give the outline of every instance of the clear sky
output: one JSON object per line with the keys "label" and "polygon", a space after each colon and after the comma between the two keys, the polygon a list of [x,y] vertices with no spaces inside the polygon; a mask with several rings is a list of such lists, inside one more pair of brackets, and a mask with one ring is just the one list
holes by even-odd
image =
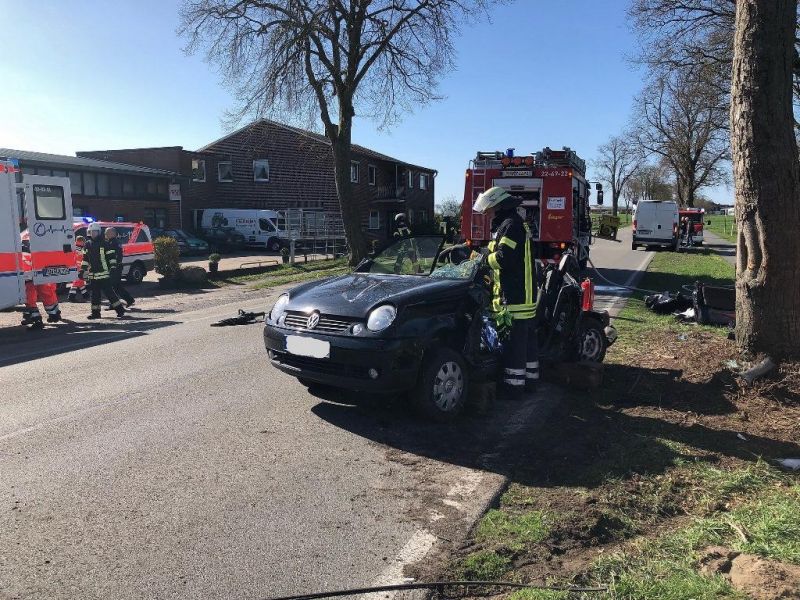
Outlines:
{"label": "clear sky", "polygon": [[[519,0],[494,11],[491,23],[481,23],[465,29],[457,42],[457,69],[443,80],[439,89],[446,99],[416,110],[390,131],[379,131],[373,122],[356,118],[353,141],[398,158],[437,169],[436,200],[463,195],[464,169],[477,150],[499,150],[514,146],[518,154],[568,145],[590,161],[599,145],[626,125],[634,95],[641,89],[643,73],[632,67],[625,58],[635,52],[635,40],[624,18],[628,0]],[[0,63],[0,99],[5,117],[0,124],[0,147],[68,154],[83,150],[179,145],[194,150],[225,134],[222,118],[234,102],[211,67],[199,56],[187,56],[182,50],[184,41],[176,36],[179,0],[2,0],[4,58]],[[729,203],[733,193],[724,187],[705,191],[714,201]]]}

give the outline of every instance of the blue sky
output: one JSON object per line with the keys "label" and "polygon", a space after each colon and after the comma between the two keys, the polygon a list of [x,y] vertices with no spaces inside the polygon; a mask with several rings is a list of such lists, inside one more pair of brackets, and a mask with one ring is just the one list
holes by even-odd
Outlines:
{"label": "blue sky", "polygon": [[[518,154],[568,145],[589,161],[600,144],[627,124],[633,96],[641,89],[643,74],[624,59],[635,51],[635,40],[624,19],[628,0],[521,0],[493,11],[492,22],[465,28],[457,42],[457,69],[443,80],[439,89],[446,99],[417,109],[389,131],[378,131],[375,122],[356,119],[353,141],[398,158],[438,169],[436,200],[463,194],[464,169],[477,150],[516,148]],[[225,134],[223,115],[235,103],[211,67],[199,56],[186,57],[176,33],[179,0],[38,0],[34,2],[0,0],[4,23],[4,58],[0,63],[0,99],[5,117],[0,128],[0,147],[68,154],[81,150],[177,145],[193,150]],[[715,201],[728,202],[733,194],[724,187],[705,192]]]}

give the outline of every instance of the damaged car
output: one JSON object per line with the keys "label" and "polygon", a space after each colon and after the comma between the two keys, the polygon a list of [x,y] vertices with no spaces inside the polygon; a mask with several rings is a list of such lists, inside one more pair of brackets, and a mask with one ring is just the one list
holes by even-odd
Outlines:
{"label": "damaged car", "polygon": [[[320,384],[357,392],[388,394],[407,394],[423,415],[436,420],[451,420],[464,410],[471,384],[494,380],[500,366],[500,342],[489,317],[491,275],[483,256],[443,248],[443,236],[420,235],[396,241],[375,256],[365,260],[350,274],[302,284],[279,297],[265,319],[264,340],[272,365],[308,386]],[[606,312],[581,311],[579,283],[568,273],[572,265],[564,260],[541,280],[547,282],[540,292],[540,312],[547,313],[546,326],[540,329],[542,360],[601,360],[614,335]]]}

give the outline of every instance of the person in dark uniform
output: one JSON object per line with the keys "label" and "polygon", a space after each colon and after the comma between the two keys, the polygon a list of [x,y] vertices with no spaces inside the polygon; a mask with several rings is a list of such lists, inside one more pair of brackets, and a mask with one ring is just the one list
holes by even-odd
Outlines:
{"label": "person in dark uniform", "polygon": [[[124,286],[122,282],[123,258],[123,250],[122,245],[119,240],[118,233],[114,227],[108,227],[105,231],[105,235],[106,241],[114,251],[117,261],[117,265],[111,271],[111,281],[113,289],[119,298],[125,301],[127,307],[132,306],[136,301]],[[113,307],[108,308],[113,310]]]}
{"label": "person in dark uniform", "polygon": [[509,327],[509,334],[503,345],[503,373],[502,388],[506,396],[513,399],[519,399],[525,390],[534,392],[539,378],[538,350],[535,341],[531,343],[530,329],[535,326],[537,289],[535,279],[535,266],[530,228],[517,211],[522,199],[511,196],[504,188],[492,187],[477,197],[473,210],[481,215],[493,209],[494,215],[491,224],[493,238],[489,245],[487,261],[493,272],[493,287],[492,310],[499,328]]}
{"label": "person in dark uniform", "polygon": [[111,280],[111,270],[117,266],[116,251],[103,237],[101,228],[98,223],[91,223],[87,229],[87,234],[91,237],[85,242],[83,259],[78,275],[78,279],[84,279],[89,282],[91,297],[91,312],[88,319],[101,319],[101,294],[104,294],[119,317],[125,315],[125,309],[114,291]]}

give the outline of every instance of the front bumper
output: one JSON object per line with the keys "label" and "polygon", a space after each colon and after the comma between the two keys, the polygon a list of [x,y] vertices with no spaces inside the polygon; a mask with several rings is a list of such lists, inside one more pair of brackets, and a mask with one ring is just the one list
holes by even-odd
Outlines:
{"label": "front bumper", "polygon": [[[410,390],[416,383],[423,349],[421,341],[414,339],[383,339],[314,334],[266,324],[264,328],[264,342],[273,366],[284,372],[304,380],[353,391],[397,393]],[[295,355],[286,351],[286,339],[289,334],[330,342],[330,357],[321,359]],[[377,377],[370,377],[370,369],[377,371]]]}

